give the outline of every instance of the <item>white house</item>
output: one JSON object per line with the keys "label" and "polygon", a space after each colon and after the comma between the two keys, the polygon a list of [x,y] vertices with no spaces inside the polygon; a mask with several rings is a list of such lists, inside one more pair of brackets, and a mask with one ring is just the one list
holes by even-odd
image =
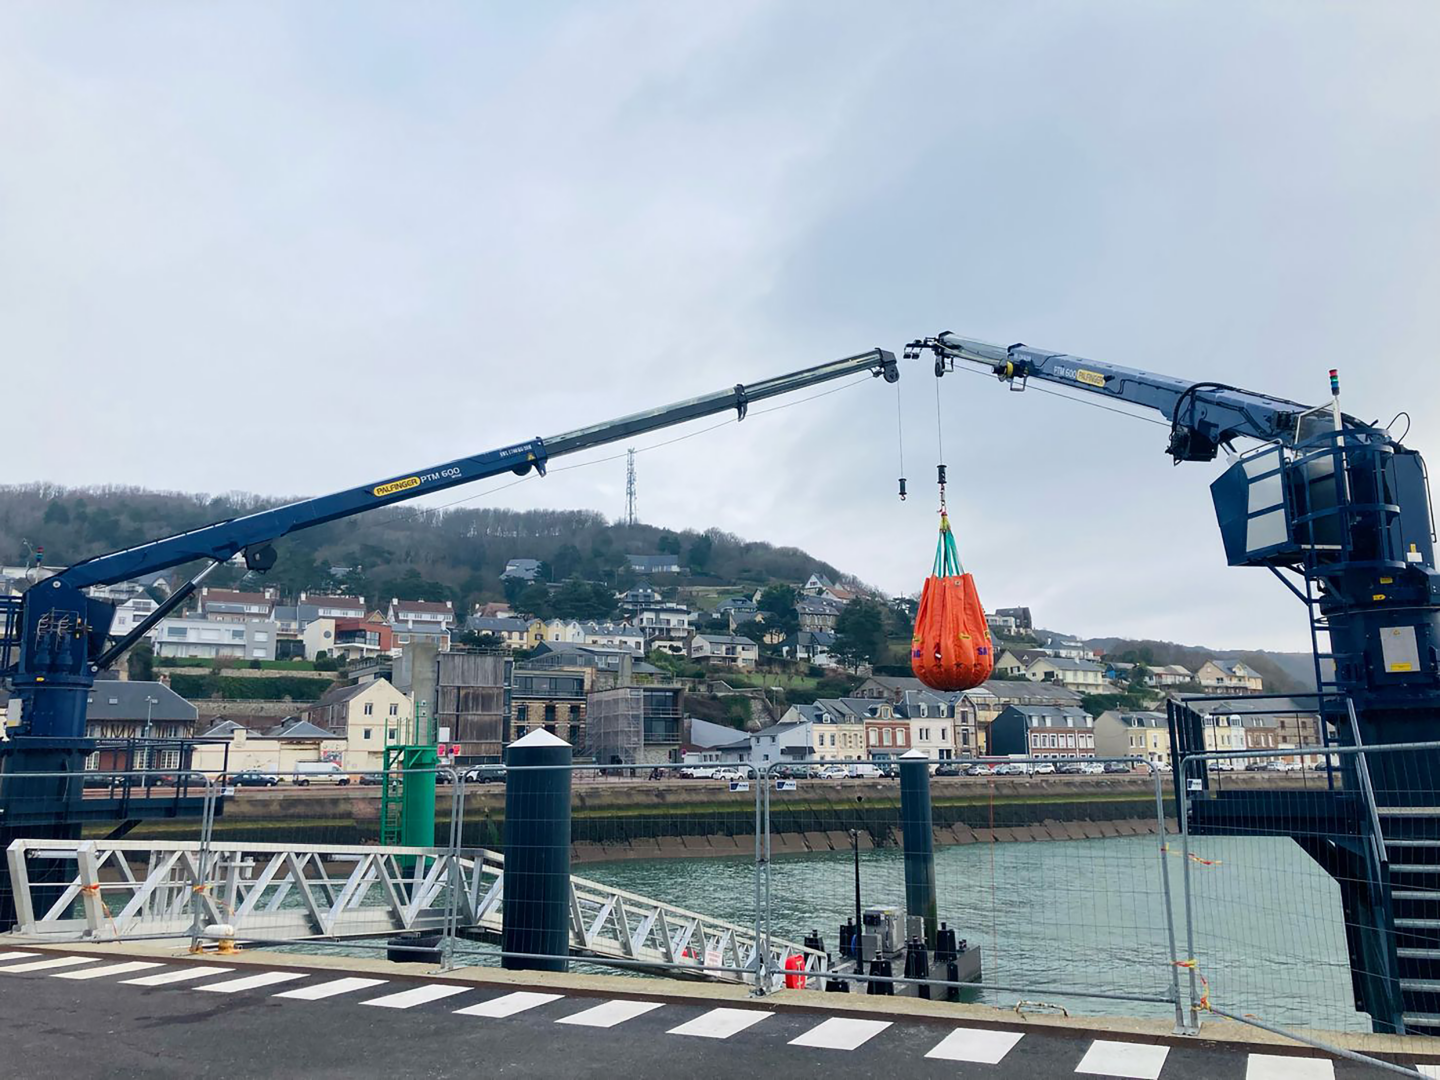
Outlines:
{"label": "white house", "polygon": [[686,644],[692,632],[693,613],[683,605],[660,602],[644,606],[637,613],[635,624],[645,636],[647,647],[672,652],[678,655],[686,655],[688,651]]}
{"label": "white house", "polygon": [[1263,679],[1254,669],[1237,660],[1211,660],[1201,666],[1194,676],[1205,693],[1261,693],[1264,688]]}
{"label": "white house", "polygon": [[455,621],[454,609],[451,601],[437,602],[392,598],[385,617],[395,630],[420,628],[435,631],[452,629]]}
{"label": "white house", "polygon": [[690,641],[690,658],[699,661],[705,661],[742,668],[755,667],[758,661],[758,645],[751,639],[735,635],[697,634]]}
{"label": "white house", "polygon": [[640,629],[625,622],[584,622],[580,624],[581,636],[581,643],[608,648],[622,649],[637,656],[644,655],[645,635]]}
{"label": "white house", "polygon": [[315,606],[317,617],[340,618],[364,618],[367,613],[364,597],[320,595],[302,591],[299,595],[298,603],[302,605],[307,604]]}
{"label": "white house", "polygon": [[1057,682],[1080,693],[1101,693],[1104,688],[1104,670],[1100,665],[1090,661],[1072,659],[1055,656],[1045,656],[1032,661],[1027,667],[1025,673],[1029,680],[1039,682]]}
{"label": "white house", "polygon": [[271,620],[278,598],[278,591],[270,586],[260,593],[244,592],[226,589],[201,587],[198,609],[200,616],[212,620],[241,622],[253,619]]}
{"label": "white house", "polygon": [[153,631],[155,656],[199,659],[274,660],[278,628],[276,622],[255,620],[240,622],[177,617],[162,619]]}

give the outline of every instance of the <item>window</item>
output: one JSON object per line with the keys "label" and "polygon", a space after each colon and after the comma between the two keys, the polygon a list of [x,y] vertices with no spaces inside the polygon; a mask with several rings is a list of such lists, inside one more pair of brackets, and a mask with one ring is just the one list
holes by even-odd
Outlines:
{"label": "window", "polygon": [[870,745],[878,745],[878,731],[874,729],[870,729],[868,733],[868,740]]}
{"label": "window", "polygon": [[397,740],[397,729],[393,728],[387,729],[387,741],[393,743]]}
{"label": "window", "polygon": [[528,718],[528,705],[524,704],[519,704],[516,708],[516,721],[523,724]]}
{"label": "window", "polygon": [[370,741],[372,738],[373,732],[372,728],[367,727],[362,729],[362,741]]}
{"label": "window", "polygon": [[262,631],[256,631],[253,635],[253,640],[257,642],[268,642],[269,638],[268,632]]}
{"label": "window", "polygon": [[85,757],[84,766],[84,771],[96,771],[99,767],[99,758],[100,756],[98,752],[93,752]]}
{"label": "window", "polygon": [[398,704],[393,703],[389,705],[389,715],[393,717],[394,716],[398,716]]}
{"label": "window", "polygon": [[886,727],[882,732],[882,744],[886,746],[892,745],[892,730]]}
{"label": "window", "polygon": [[262,648],[252,648],[252,658],[264,659],[266,655],[266,650]]}
{"label": "window", "polygon": [[365,716],[369,716],[373,714],[373,703],[370,702],[366,702],[363,707],[363,713]]}
{"label": "window", "polygon": [[945,727],[940,727],[939,740],[943,743],[948,741],[948,729]]}
{"label": "window", "polygon": [[184,627],[171,626],[166,628],[166,637],[174,639],[185,639],[187,636],[187,629]]}
{"label": "window", "polygon": [[169,770],[178,769],[180,765],[180,752],[178,749],[162,750],[158,756],[158,763],[157,768],[164,770]]}
{"label": "window", "polygon": [[829,734],[829,746],[833,748],[836,744],[836,737],[834,733]]}

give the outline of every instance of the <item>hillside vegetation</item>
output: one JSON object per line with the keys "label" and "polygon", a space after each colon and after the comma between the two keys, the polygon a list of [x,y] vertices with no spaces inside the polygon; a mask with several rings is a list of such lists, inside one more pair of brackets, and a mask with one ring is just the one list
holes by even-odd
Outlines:
{"label": "hillside vegetation", "polygon": [[[543,559],[550,579],[557,582],[576,576],[624,588],[634,581],[626,554],[677,553],[694,583],[761,585],[774,581],[803,581],[815,571],[841,581],[838,569],[798,549],[745,540],[719,530],[673,532],[648,525],[609,524],[602,513],[580,510],[511,510],[492,508],[434,510],[392,507],[307,530],[276,542],[280,560],[269,574],[246,583],[278,586],[283,593],[340,589],[365,596],[378,607],[392,596],[454,601],[460,611],[475,602],[500,598],[505,594],[499,576],[510,558]],[[83,558],[289,502],[236,493],[213,496],[117,487],[74,489],[35,484],[0,487],[0,562],[13,565],[24,560],[27,546],[43,546],[46,565],[68,565]],[[237,584],[243,571],[227,566],[213,574],[206,584],[224,586]],[[347,568],[343,575],[332,575],[331,567]]]}

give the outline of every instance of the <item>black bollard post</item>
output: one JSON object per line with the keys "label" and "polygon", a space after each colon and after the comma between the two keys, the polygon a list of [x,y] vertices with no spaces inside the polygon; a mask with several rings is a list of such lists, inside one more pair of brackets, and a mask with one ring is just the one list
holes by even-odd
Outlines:
{"label": "black bollard post", "polygon": [[[928,958],[924,942],[918,938],[914,938],[907,942],[904,972],[905,979],[929,980]],[[927,982],[919,981],[916,987],[918,996],[923,999],[931,999],[931,989]]]}
{"label": "black bollard post", "polygon": [[924,922],[924,939],[927,947],[934,949],[938,922],[929,770],[927,756],[919,750],[911,750],[900,757],[901,817],[904,839],[904,860],[906,907],[908,916],[922,918]]}
{"label": "black bollard post", "polygon": [[513,970],[568,971],[571,832],[571,746],[541,728],[515,741],[506,750],[506,815],[504,825],[504,901],[502,911],[502,951],[530,956],[502,956],[502,967]]}
{"label": "black bollard post", "polygon": [[[893,977],[893,971],[891,963],[888,959],[876,958],[870,962],[868,974],[872,977],[878,977],[888,980]],[[867,981],[866,993],[871,995],[894,996],[894,983],[890,981],[877,982],[872,979]]]}

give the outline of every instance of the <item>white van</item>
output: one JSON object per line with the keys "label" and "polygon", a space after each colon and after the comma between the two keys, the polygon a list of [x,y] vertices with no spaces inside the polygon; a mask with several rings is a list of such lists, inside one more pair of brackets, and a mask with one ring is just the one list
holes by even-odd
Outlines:
{"label": "white van", "polygon": [[341,769],[339,764],[332,762],[302,762],[295,765],[292,780],[297,786],[307,786],[313,782],[324,783],[332,783],[344,786],[350,784],[350,776]]}
{"label": "white van", "polygon": [[878,766],[868,763],[856,763],[846,766],[849,776],[853,778],[881,778],[884,774]]}

